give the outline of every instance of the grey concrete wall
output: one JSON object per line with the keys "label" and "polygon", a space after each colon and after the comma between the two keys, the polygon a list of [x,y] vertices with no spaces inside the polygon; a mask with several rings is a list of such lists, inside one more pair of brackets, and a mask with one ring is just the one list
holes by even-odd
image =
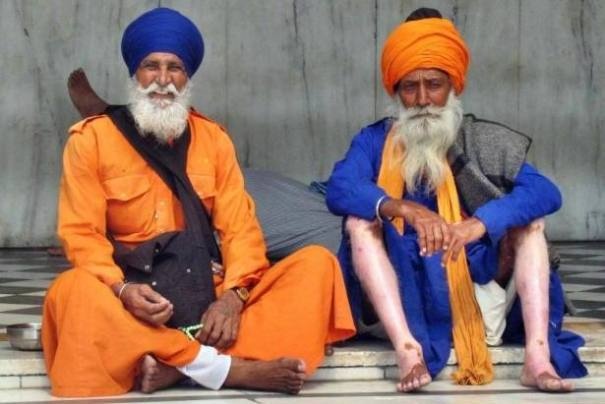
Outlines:
{"label": "grey concrete wall", "polygon": [[605,147],[604,122],[605,48],[601,32],[605,22],[605,2],[597,0],[423,0],[200,0],[146,1],[4,0],[0,2],[0,82],[3,88],[0,104],[0,246],[40,246],[54,243],[56,199],[62,148],[68,127],[79,118],[69,102],[65,82],[70,70],[82,65],[100,94],[113,102],[124,102],[127,73],[118,50],[122,33],[129,21],[154,5],[170,6],[187,14],[202,30],[206,44],[206,57],[195,79],[195,103],[201,111],[224,124],[232,135],[243,165],[271,169],[304,181],[328,176],[334,162],[342,156],[356,130],[383,115],[388,102],[380,83],[379,61],[382,44],[390,30],[419,5],[435,6],[455,21],[469,44],[473,56],[464,99],[465,109],[487,119],[500,121],[529,134],[535,142],[529,159],[559,184],[566,200],[563,210],[549,220],[550,233],[555,240],[605,239]]}

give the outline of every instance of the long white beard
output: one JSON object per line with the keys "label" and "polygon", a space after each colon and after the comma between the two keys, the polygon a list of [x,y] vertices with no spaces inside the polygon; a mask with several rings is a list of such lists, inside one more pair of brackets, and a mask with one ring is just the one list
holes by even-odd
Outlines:
{"label": "long white beard", "polygon": [[446,105],[442,107],[431,106],[420,108],[415,107],[406,109],[400,102],[398,116],[394,124],[395,136],[394,140],[402,143],[404,150],[403,158],[400,162],[407,192],[414,193],[422,184],[428,192],[433,192],[444,182],[447,162],[446,157],[447,151],[455,141],[463,116],[463,109],[460,101],[453,91],[449,95]]}
{"label": "long white beard", "polygon": [[[128,106],[140,131],[144,136],[151,135],[160,143],[166,143],[170,140],[178,139],[183,133],[187,125],[187,120],[189,111],[192,85],[189,80],[180,93],[172,83],[164,87],[159,86],[155,81],[146,88],[142,87],[134,77],[129,81],[128,90],[129,101]],[[166,99],[153,99],[148,96],[153,92],[164,94],[172,94],[176,97],[172,100]]]}

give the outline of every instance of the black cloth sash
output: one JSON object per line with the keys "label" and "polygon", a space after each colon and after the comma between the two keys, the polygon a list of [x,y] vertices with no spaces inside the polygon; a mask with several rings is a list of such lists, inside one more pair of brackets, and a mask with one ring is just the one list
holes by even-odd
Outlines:
{"label": "black cloth sash", "polygon": [[201,316],[216,298],[212,274],[212,261],[220,262],[220,251],[215,239],[210,217],[194,189],[186,172],[187,154],[191,138],[189,127],[171,146],[159,144],[152,136],[141,136],[128,107],[120,106],[107,111],[108,116],[131,145],[158,174],[180,201],[183,209],[186,227],[183,231],[164,233],[143,243],[131,250],[115,240],[110,234],[109,238],[114,246],[114,260],[123,271],[127,281],[148,284],[155,290],[171,301],[174,307],[174,313],[167,325],[175,328],[199,323]]}

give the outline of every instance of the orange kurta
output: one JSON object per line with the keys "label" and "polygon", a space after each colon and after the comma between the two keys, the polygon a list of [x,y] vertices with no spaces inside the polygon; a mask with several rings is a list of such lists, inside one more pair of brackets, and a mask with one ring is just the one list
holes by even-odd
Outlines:
{"label": "orange kurta", "polygon": [[[149,351],[160,360],[173,366],[181,366],[195,359],[200,345],[189,341],[178,331],[166,328],[154,328],[141,323],[125,311],[108,286],[123,279],[122,272],[112,259],[113,248],[104,235],[110,231],[118,241],[134,246],[163,232],[184,229],[183,216],[179,202],[162,180],[145,162],[118,131],[107,116],[99,116],[84,120],[71,128],[64,155],[64,171],[61,183],[58,232],[74,270],[60,276],[50,289],[45,303],[43,325],[43,341],[46,363],[54,394],[64,396],[79,396],[117,394],[128,391],[132,386],[137,359]],[[254,203],[245,191],[243,177],[236,160],[234,148],[226,133],[219,125],[192,111],[189,118],[191,141],[188,154],[187,172],[196,191],[211,215],[213,224],[220,237],[225,276],[215,279],[217,295],[234,286],[255,286],[243,312],[238,339],[228,353],[249,358],[270,359],[282,356],[302,357],[307,363],[310,374],[323,360],[323,344],[352,336],[354,328],[338,263],[330,253],[319,247],[306,248],[270,268],[265,256],[263,236],[254,212]]]}

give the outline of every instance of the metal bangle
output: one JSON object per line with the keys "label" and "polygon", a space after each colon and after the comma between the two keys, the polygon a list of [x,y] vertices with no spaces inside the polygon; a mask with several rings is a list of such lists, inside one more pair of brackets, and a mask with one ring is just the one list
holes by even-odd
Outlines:
{"label": "metal bangle", "polygon": [[130,285],[130,282],[125,282],[120,288],[117,295],[118,298],[121,302],[121,297],[123,293],[126,288],[126,287]]}

